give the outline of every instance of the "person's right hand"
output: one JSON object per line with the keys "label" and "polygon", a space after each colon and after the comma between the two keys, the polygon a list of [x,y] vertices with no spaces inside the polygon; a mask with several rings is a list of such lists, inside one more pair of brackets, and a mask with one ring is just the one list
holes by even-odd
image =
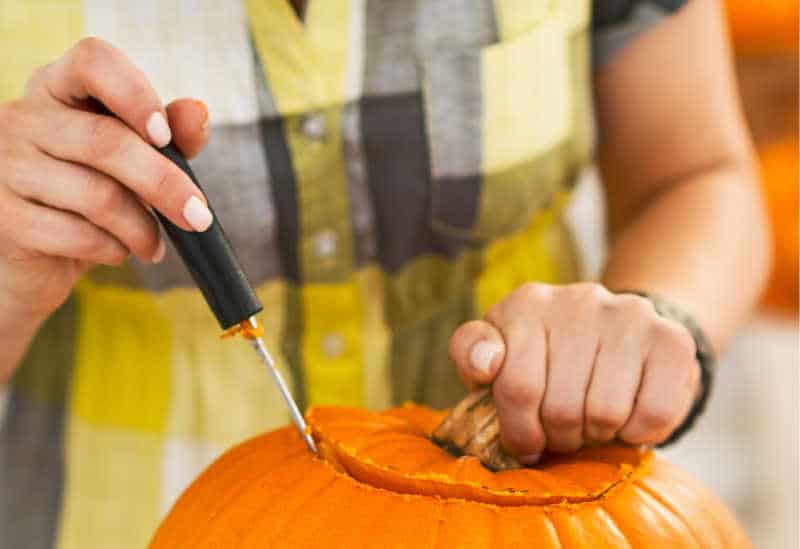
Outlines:
{"label": "person's right hand", "polygon": [[[0,105],[0,314],[42,320],[61,305],[82,273],[97,264],[120,265],[131,253],[144,263],[157,262],[165,255],[157,224],[148,206],[156,209],[183,229],[204,231],[213,221],[202,193],[181,170],[155,150],[173,140],[187,158],[198,154],[208,140],[208,113],[202,101],[179,99],[165,109],[144,74],[119,50],[97,38],[86,38],[53,63],[37,70],[28,82],[23,99]],[[99,114],[98,102],[114,113],[115,117]]]}

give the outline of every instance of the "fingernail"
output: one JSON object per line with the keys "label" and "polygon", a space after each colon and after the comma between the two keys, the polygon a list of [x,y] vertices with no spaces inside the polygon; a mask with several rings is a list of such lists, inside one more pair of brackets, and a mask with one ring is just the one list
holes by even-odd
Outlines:
{"label": "fingernail", "polygon": [[209,228],[214,220],[211,212],[205,204],[195,196],[191,196],[186,202],[183,209],[183,215],[188,224],[196,231],[203,232]]}
{"label": "fingernail", "polygon": [[172,138],[171,131],[166,120],[161,112],[154,112],[147,121],[146,126],[146,130],[154,145],[161,147],[168,145]]}
{"label": "fingernail", "polygon": [[156,264],[161,262],[164,258],[165,254],[165,246],[163,238],[160,238],[157,248],[152,258],[152,263]]}
{"label": "fingernail", "polygon": [[502,351],[501,346],[494,342],[483,340],[474,344],[470,352],[470,362],[473,368],[485,374],[489,373],[493,359]]}
{"label": "fingernail", "polygon": [[533,465],[537,463],[540,459],[542,454],[540,453],[530,454],[525,456],[521,456],[519,459],[522,464],[527,465]]}

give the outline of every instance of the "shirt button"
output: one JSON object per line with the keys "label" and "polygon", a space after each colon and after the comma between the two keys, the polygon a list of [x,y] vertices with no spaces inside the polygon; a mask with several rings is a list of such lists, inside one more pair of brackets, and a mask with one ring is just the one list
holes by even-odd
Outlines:
{"label": "shirt button", "polygon": [[337,251],[337,242],[338,238],[336,233],[332,230],[324,230],[317,234],[314,239],[314,247],[316,255],[321,258],[330,257]]}
{"label": "shirt button", "polygon": [[338,334],[328,334],[322,338],[321,345],[323,354],[328,358],[333,359],[339,357],[343,353],[345,345],[344,338]]}
{"label": "shirt button", "polygon": [[324,115],[320,113],[314,113],[305,116],[301,121],[301,131],[309,140],[316,141],[323,141],[327,135],[327,124]]}

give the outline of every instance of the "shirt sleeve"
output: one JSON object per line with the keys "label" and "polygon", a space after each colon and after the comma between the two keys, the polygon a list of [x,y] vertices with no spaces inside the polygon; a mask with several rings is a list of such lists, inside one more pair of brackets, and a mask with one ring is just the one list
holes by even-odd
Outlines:
{"label": "shirt sleeve", "polygon": [[595,69],[600,68],[611,59],[619,51],[639,35],[654,26],[663,19],[683,6],[689,0],[594,0],[592,18],[592,46],[593,64]]}

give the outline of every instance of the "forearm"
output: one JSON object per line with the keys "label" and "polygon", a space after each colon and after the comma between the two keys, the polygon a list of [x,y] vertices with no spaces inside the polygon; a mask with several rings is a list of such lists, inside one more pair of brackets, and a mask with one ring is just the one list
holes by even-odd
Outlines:
{"label": "forearm", "polygon": [[747,314],[758,297],[769,271],[770,249],[762,203],[756,180],[748,164],[736,164],[732,162],[717,165],[666,187],[642,206],[637,214],[613,233],[608,262],[602,280],[611,289],[644,291],[665,297],[692,315],[704,330],[712,345],[719,350],[731,335],[737,325]]}

